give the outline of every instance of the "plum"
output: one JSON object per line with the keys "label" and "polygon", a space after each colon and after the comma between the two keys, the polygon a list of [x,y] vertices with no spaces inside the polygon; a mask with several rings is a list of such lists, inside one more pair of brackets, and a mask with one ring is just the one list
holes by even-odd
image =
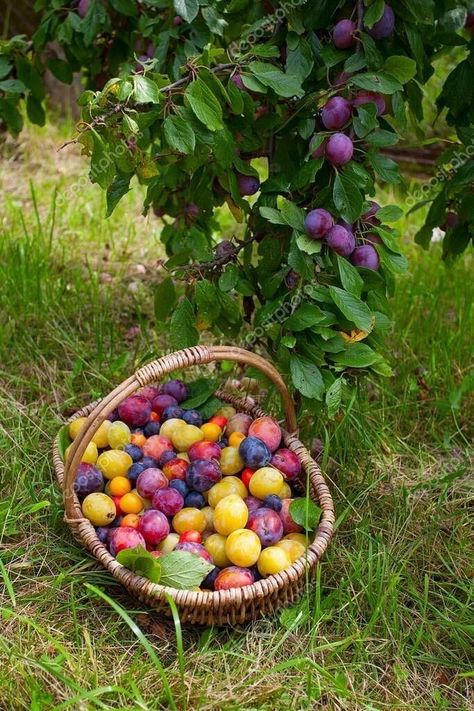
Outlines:
{"label": "plum", "polygon": [[181,16],[177,15],[176,14],[173,18],[172,23],[175,27],[180,25],[183,23],[183,19]]}
{"label": "plum", "polygon": [[329,130],[338,130],[344,126],[350,120],[352,112],[351,103],[345,98],[338,96],[334,96],[326,103],[321,112],[321,119],[324,126]]}
{"label": "plum", "polygon": [[384,39],[389,37],[393,33],[395,26],[395,15],[391,6],[385,3],[383,13],[380,19],[374,24],[372,28],[367,30],[369,35],[374,39]]}
{"label": "plum", "polygon": [[173,479],[169,481],[169,488],[174,489],[181,494],[184,499],[189,492],[189,488],[184,480],[178,479]]}
{"label": "plum", "polygon": [[371,103],[375,104],[377,111],[377,116],[380,116],[386,113],[386,104],[385,100],[381,94],[375,92],[367,91],[362,91],[357,94],[352,101],[352,105],[356,108],[365,104]]}
{"label": "plum", "polygon": [[356,245],[355,239],[353,233],[348,230],[344,227],[340,225],[335,225],[326,236],[325,240],[328,246],[341,256],[349,256],[353,251]]}
{"label": "plum", "polygon": [[139,532],[143,537],[147,544],[154,546],[167,537],[170,532],[170,526],[165,514],[160,511],[153,509],[149,509],[143,513],[140,519],[139,528]]}
{"label": "plum", "polygon": [[247,435],[249,428],[253,421],[253,419],[251,416],[244,413],[236,413],[227,421],[225,432],[228,437],[235,432],[239,432],[245,435]]}
{"label": "plum", "polygon": [[334,45],[339,49],[346,49],[355,45],[356,41],[354,34],[357,28],[356,23],[349,19],[342,19],[334,27],[332,35]]}
{"label": "plum", "polygon": [[118,407],[118,413],[121,420],[131,427],[140,427],[146,425],[149,421],[152,410],[151,402],[145,397],[138,395],[134,395],[125,399]]}
{"label": "plum", "polygon": [[77,6],[79,17],[84,18],[88,11],[90,4],[90,0],[79,0],[78,7]]}
{"label": "plum", "polygon": [[140,473],[147,468],[147,464],[142,461],[133,464],[129,469],[127,473],[127,476],[132,483],[135,483]]}
{"label": "plum", "polygon": [[445,231],[454,227],[458,224],[459,220],[459,216],[453,211],[448,211],[446,214],[445,219],[441,227]]}
{"label": "plum", "polygon": [[276,451],[271,460],[271,465],[283,473],[285,480],[290,481],[297,479],[300,475],[302,470],[301,464],[296,454],[290,450],[285,448],[281,448]]}
{"label": "plum", "polygon": [[143,457],[143,452],[142,448],[138,446],[133,444],[129,444],[124,447],[124,451],[131,457],[134,463],[139,462]]}
{"label": "plum", "polygon": [[186,482],[190,489],[197,491],[201,493],[210,489],[215,484],[220,481],[222,477],[222,473],[215,460],[198,459],[191,462],[188,467],[186,473]]}
{"label": "plum", "polygon": [[143,446],[143,452],[146,457],[150,457],[158,461],[162,455],[165,451],[173,449],[172,445],[169,439],[160,435],[154,435],[149,437]]}
{"label": "plum", "polygon": [[161,418],[163,413],[165,409],[171,406],[177,406],[178,402],[176,398],[169,394],[165,393],[161,393],[153,399],[152,404],[152,410]]}
{"label": "plum", "polygon": [[335,166],[342,166],[352,159],[354,149],[352,141],[349,137],[342,133],[334,133],[328,140],[326,147],[326,158]]}
{"label": "plum", "polygon": [[214,567],[203,580],[200,587],[206,590],[214,590],[215,581],[220,572],[220,568]]}
{"label": "plum", "polygon": [[322,141],[322,142],[312,153],[312,158],[317,159],[325,156],[325,152],[327,141],[327,139],[326,139]]}
{"label": "plum", "polygon": [[364,237],[365,240],[373,244],[382,244],[382,240],[378,234],[370,232],[365,234]]}
{"label": "plum", "polygon": [[90,494],[97,492],[102,492],[104,488],[104,477],[97,467],[89,463],[82,462],[77,469],[74,485],[74,490],[80,500]]}
{"label": "plum", "polygon": [[239,192],[241,196],[249,196],[253,195],[259,191],[260,187],[260,182],[258,178],[253,176],[249,176],[241,173],[237,173],[236,175],[238,187]]}
{"label": "plum", "polygon": [[194,203],[190,202],[192,203],[186,203],[184,207],[184,213],[186,217],[187,217],[189,221],[195,221],[198,217],[200,213],[200,210],[199,206]]}
{"label": "plum", "polygon": [[258,509],[262,507],[262,501],[259,499],[253,496],[246,496],[243,500],[247,506],[249,513],[250,514]]}
{"label": "plum", "polygon": [[150,401],[150,402],[160,393],[160,389],[158,387],[152,386],[146,386],[142,388],[136,393],[139,396],[144,397]]}
{"label": "plum", "polygon": [[278,513],[273,509],[266,507],[262,507],[249,514],[247,525],[249,529],[256,533],[263,547],[275,544],[283,537],[283,523]]}
{"label": "plum", "polygon": [[149,499],[151,499],[157,490],[164,488],[168,486],[168,480],[162,471],[157,468],[149,468],[142,471],[137,478],[136,486],[138,494],[142,497]]}
{"label": "plum", "polygon": [[294,533],[302,531],[302,527],[295,523],[289,511],[289,508],[293,500],[289,498],[282,499],[282,507],[278,515],[279,515],[283,525],[284,534]]}
{"label": "plum", "polygon": [[190,553],[201,557],[209,563],[213,563],[212,557],[206,549],[202,544],[188,541],[184,541],[177,544],[174,550],[177,551],[185,551]]}
{"label": "plum", "polygon": [[186,496],[184,502],[185,506],[193,508],[202,509],[206,506],[206,501],[204,497],[201,492],[195,491],[190,491]]}
{"label": "plum", "polygon": [[124,526],[122,527],[116,527],[109,532],[108,540],[110,553],[114,557],[122,550],[130,548],[134,548],[140,545],[145,547],[146,543],[142,533],[131,527]]}
{"label": "plum", "polygon": [[321,239],[334,226],[334,221],[330,213],[326,209],[318,208],[310,211],[306,216],[304,224],[307,235],[315,239]]}
{"label": "plum", "polygon": [[172,418],[177,419],[181,419],[184,412],[178,405],[171,405],[164,409],[161,419],[163,422]]}
{"label": "plum", "polygon": [[182,410],[182,419],[187,423],[199,427],[203,424],[203,419],[201,415],[197,410],[192,409],[190,410]]}
{"label": "plum", "polygon": [[162,386],[161,390],[162,394],[165,394],[173,397],[179,403],[187,399],[189,395],[188,387],[182,380],[174,379],[167,382]]}
{"label": "plum", "polygon": [[204,440],[196,442],[189,448],[188,455],[191,462],[202,459],[219,459],[221,455],[221,447],[217,443]]}
{"label": "plum", "polygon": [[351,261],[355,266],[364,267],[374,271],[378,270],[380,262],[378,254],[376,250],[371,244],[356,247],[351,256]]}
{"label": "plum", "polygon": [[361,216],[361,220],[366,223],[372,224],[373,226],[380,224],[380,220],[376,217],[376,213],[380,210],[380,206],[377,202],[373,201],[369,201],[370,209]]}
{"label": "plum", "polygon": [[154,435],[159,434],[160,430],[160,423],[157,421],[150,421],[145,425],[144,430],[143,430],[146,437],[150,437]]}
{"label": "plum", "polygon": [[263,498],[263,507],[271,509],[276,512],[280,511],[282,507],[282,500],[277,494],[271,494]]}
{"label": "plum", "polygon": [[242,77],[240,73],[236,72],[230,77],[230,81],[240,90],[245,90],[245,86],[243,82]]}
{"label": "plum", "polygon": [[153,495],[152,502],[153,508],[158,510],[167,516],[173,516],[184,507],[184,499],[181,493],[175,489],[167,486],[168,487],[161,488],[155,491]]}
{"label": "plum", "polygon": [[266,466],[271,461],[271,453],[267,445],[260,439],[249,436],[241,442],[239,449],[239,453],[243,460],[246,466],[255,469]]}
{"label": "plum", "polygon": [[176,480],[174,479],[184,480],[186,475],[189,464],[186,460],[178,457],[174,457],[165,463],[163,467],[163,471],[168,480]]}
{"label": "plum", "polygon": [[248,432],[248,437],[255,437],[263,441],[267,446],[271,452],[276,451],[280,445],[282,434],[279,424],[271,417],[265,415],[254,420],[250,426]]}
{"label": "plum", "polygon": [[248,568],[243,568],[236,566],[230,566],[220,571],[216,577],[214,583],[214,588],[216,591],[247,586],[253,584],[254,580],[254,576]]}

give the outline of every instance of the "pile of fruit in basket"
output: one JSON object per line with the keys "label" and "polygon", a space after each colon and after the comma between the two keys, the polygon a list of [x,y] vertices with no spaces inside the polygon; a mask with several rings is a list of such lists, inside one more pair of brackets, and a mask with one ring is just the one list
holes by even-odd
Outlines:
{"label": "pile of fruit in basket", "polygon": [[[307,531],[316,528],[320,511],[309,498],[295,497],[302,474],[301,464],[295,453],[283,446],[281,429],[277,421],[268,416],[254,418],[222,403],[212,416],[204,421],[204,409],[187,409],[187,403],[193,404],[186,384],[179,380],[171,380],[158,387],[147,387],[122,402],[110,418],[102,423],[86,450],[75,479],[75,491],[81,503],[83,515],[95,526],[98,537],[118,561],[152,580],[178,587],[217,590],[246,586],[263,577],[281,572],[305,554],[308,543]],[[67,427],[70,440],[78,436],[86,418],[77,418]],[[178,552],[192,554],[183,557]],[[70,447],[64,452],[67,459]]]}

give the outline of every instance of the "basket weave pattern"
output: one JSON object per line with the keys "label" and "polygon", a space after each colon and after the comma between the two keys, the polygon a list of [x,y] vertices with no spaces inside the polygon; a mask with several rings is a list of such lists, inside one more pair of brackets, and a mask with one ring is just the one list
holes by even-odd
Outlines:
{"label": "basket weave pattern", "polygon": [[[235,624],[252,619],[295,601],[305,588],[332,536],[335,517],[332,497],[318,466],[296,435],[296,416],[291,397],[281,377],[274,367],[258,355],[233,347],[208,347],[200,346],[173,353],[146,365],[99,402],[90,404],[73,415],[68,422],[80,417],[89,417],[73,444],[66,467],[60,455],[58,438],[54,442],[53,459],[56,474],[64,496],[65,519],[71,528],[74,536],[131,594],[147,605],[168,614],[167,594],[174,599],[183,622],[212,625]],[[288,430],[283,430],[284,445],[297,455],[306,474],[311,498],[322,508],[321,519],[312,542],[303,556],[282,572],[259,581],[249,586],[222,591],[184,591],[150,582],[119,564],[97,537],[94,527],[82,514],[80,503],[73,489],[75,475],[85,449],[99,427],[120,402],[144,386],[157,382],[168,373],[194,365],[208,363],[218,360],[233,360],[260,368],[273,382],[281,394],[285,411]],[[239,411],[258,417],[266,414],[261,408],[219,389],[217,396],[232,405]]]}

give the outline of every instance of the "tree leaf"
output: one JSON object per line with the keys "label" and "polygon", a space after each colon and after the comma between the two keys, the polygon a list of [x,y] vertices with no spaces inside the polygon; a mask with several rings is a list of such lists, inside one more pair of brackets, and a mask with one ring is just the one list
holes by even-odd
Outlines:
{"label": "tree leaf", "polygon": [[367,304],[353,294],[351,294],[344,290],[334,286],[329,286],[329,292],[333,301],[346,318],[357,326],[361,330],[368,332],[372,331],[372,314]]}
{"label": "tree leaf", "polygon": [[192,22],[196,17],[199,11],[199,4],[198,0],[174,0],[174,8],[177,14],[181,17],[187,22]]}
{"label": "tree leaf", "polygon": [[221,310],[219,299],[219,293],[215,286],[208,279],[204,279],[197,282],[195,289],[195,296],[199,319],[205,322],[206,327],[212,326],[218,318]]}
{"label": "tree leaf", "polygon": [[381,93],[391,94],[402,89],[402,84],[394,77],[383,72],[376,73],[365,73],[353,76],[350,80],[352,84],[360,88]]}
{"label": "tree leaf", "polygon": [[381,359],[381,356],[366,344],[362,343],[355,343],[348,346],[344,352],[331,355],[332,360],[337,364],[343,366],[361,368],[368,367]]}
{"label": "tree leaf", "polygon": [[406,56],[393,55],[388,57],[383,67],[384,71],[391,76],[396,78],[401,84],[404,84],[411,80],[416,74],[417,68],[415,60]]}
{"label": "tree leaf", "polygon": [[133,76],[134,94],[135,101],[139,104],[146,103],[151,103],[158,104],[160,101],[161,95],[157,84],[147,76],[137,74]]}
{"label": "tree leaf", "polygon": [[183,298],[178,304],[171,318],[170,329],[170,337],[171,347],[175,350],[183,349],[197,344],[199,340],[199,334],[196,328],[194,310],[190,302],[187,298]]}
{"label": "tree leaf", "polygon": [[340,279],[343,287],[348,292],[358,297],[360,296],[364,282],[361,276],[355,267],[345,258],[337,254],[336,256]]}
{"label": "tree leaf", "polygon": [[293,384],[301,394],[310,399],[321,399],[324,392],[324,382],[319,368],[308,359],[298,355],[292,355],[290,359],[290,371]]}
{"label": "tree leaf", "polygon": [[195,148],[195,135],[191,125],[178,115],[169,115],[165,120],[163,125],[165,137],[170,147],[175,149],[181,153],[188,154],[193,152]]}
{"label": "tree leaf", "polygon": [[317,305],[309,303],[302,303],[284,323],[284,326],[286,330],[298,332],[309,328],[323,320],[324,316],[323,312]]}
{"label": "tree leaf", "polygon": [[336,174],[333,187],[333,196],[334,202],[342,218],[352,224],[360,217],[363,207],[363,198],[359,188],[352,176],[346,172]]}
{"label": "tree leaf", "polygon": [[109,217],[122,197],[129,192],[130,175],[125,175],[117,174],[111,184],[107,189],[106,194],[106,199],[107,205],[106,216]]}
{"label": "tree leaf", "polygon": [[154,297],[154,309],[155,317],[158,321],[163,322],[168,318],[176,302],[176,292],[173,280],[169,277],[167,277],[156,287]]}
{"label": "tree leaf", "polygon": [[219,102],[207,85],[202,80],[198,78],[190,84],[185,93],[185,97],[196,117],[211,131],[221,130],[224,126],[222,120],[222,108]]}
{"label": "tree leaf", "polygon": [[280,96],[289,98],[295,96],[301,96],[303,92],[300,81],[298,77],[290,73],[286,74],[275,66],[269,63],[255,61],[248,64],[248,69],[256,78],[260,83],[270,88]]}

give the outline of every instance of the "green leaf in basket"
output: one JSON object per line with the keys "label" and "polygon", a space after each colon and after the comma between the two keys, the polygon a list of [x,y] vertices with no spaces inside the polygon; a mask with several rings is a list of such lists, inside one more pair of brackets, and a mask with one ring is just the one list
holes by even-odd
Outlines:
{"label": "green leaf in basket", "polygon": [[64,425],[58,432],[58,447],[59,453],[63,462],[65,461],[65,452],[67,448],[71,443],[71,440],[69,436],[68,425]]}
{"label": "green leaf in basket", "polygon": [[216,412],[224,403],[216,397],[211,397],[207,402],[198,408],[199,411],[204,420],[206,420],[213,416]]}
{"label": "green leaf in basket", "polygon": [[200,378],[188,384],[188,398],[180,404],[183,409],[194,409],[204,404],[214,393],[217,388],[217,380],[206,378]]}
{"label": "green leaf in basket", "polygon": [[180,589],[192,589],[199,586],[202,581],[213,568],[214,566],[199,556],[185,551],[176,551],[176,550],[164,555],[160,560],[161,566],[161,584]]}
{"label": "green leaf in basket", "polygon": [[321,510],[310,498],[296,498],[291,503],[289,507],[289,512],[291,517],[295,523],[301,526],[306,530],[315,530],[320,520]]}
{"label": "green leaf in basket", "polygon": [[122,565],[133,571],[138,575],[146,578],[155,583],[159,583],[162,575],[162,568],[160,559],[152,555],[142,546],[138,546],[134,548],[125,549],[119,552],[116,557],[117,561]]}

